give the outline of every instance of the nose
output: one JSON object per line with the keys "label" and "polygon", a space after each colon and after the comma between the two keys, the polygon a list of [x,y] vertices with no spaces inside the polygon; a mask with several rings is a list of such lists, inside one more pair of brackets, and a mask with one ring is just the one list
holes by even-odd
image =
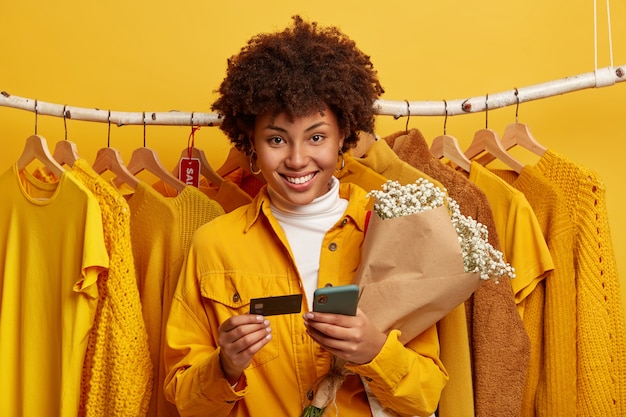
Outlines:
{"label": "nose", "polygon": [[292,169],[297,169],[302,168],[306,166],[308,162],[308,156],[306,151],[306,147],[299,144],[294,144],[290,147],[288,156],[285,161],[285,165]]}

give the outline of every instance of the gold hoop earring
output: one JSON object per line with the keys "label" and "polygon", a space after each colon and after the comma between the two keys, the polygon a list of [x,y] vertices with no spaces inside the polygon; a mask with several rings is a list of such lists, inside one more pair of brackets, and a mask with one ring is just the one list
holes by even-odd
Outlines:
{"label": "gold hoop earring", "polygon": [[249,164],[250,172],[255,175],[257,175],[261,173],[261,169],[259,167],[256,171],[253,167],[254,163],[254,157],[256,154],[256,150],[253,150],[251,154],[250,155]]}
{"label": "gold hoop earring", "polygon": [[345,157],[343,152],[340,148],[339,151],[339,156],[341,157],[341,161],[339,169],[336,169],[337,172],[339,172],[343,170],[345,166]]}

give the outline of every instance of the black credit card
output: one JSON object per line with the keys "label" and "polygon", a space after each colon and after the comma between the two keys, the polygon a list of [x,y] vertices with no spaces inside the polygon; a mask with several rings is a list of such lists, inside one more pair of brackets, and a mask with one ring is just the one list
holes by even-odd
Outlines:
{"label": "black credit card", "polygon": [[302,294],[295,294],[291,295],[256,298],[250,299],[250,314],[257,314],[265,316],[286,314],[299,313],[301,310]]}

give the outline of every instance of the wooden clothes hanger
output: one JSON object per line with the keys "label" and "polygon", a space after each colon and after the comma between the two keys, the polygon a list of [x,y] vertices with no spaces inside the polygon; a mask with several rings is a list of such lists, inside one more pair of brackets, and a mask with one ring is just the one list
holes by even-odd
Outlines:
{"label": "wooden clothes hanger", "polygon": [[471,162],[464,154],[459,145],[458,140],[454,137],[446,134],[447,116],[448,116],[447,109],[447,103],[444,99],[445,107],[445,114],[443,134],[434,138],[431,144],[430,151],[436,158],[440,159],[444,157],[448,159],[457,166],[470,173],[471,166]]}
{"label": "wooden clothes hanger", "polygon": [[64,165],[72,166],[76,160],[80,158],[75,143],[66,139],[57,142],[54,150],[53,157],[59,164]]}
{"label": "wooden clothes hanger", "polygon": [[217,171],[217,174],[224,177],[241,168],[242,169],[249,170],[248,161],[247,157],[243,153],[233,146],[229,151],[228,155],[223,163]]}
{"label": "wooden clothes hanger", "polygon": [[[191,132],[188,139],[188,146],[181,151],[181,158],[194,158],[199,160],[200,164],[200,174],[210,182],[214,186],[219,188],[224,180],[213,168],[210,164],[205,153],[202,149],[195,147],[195,132],[201,127],[194,127],[193,112],[191,118]],[[174,175],[180,177],[179,171],[180,169],[180,159],[175,169]]]}
{"label": "wooden clothes hanger", "polygon": [[144,124],[144,146],[140,148],[135,149],[127,166],[129,171],[134,175],[136,175],[140,172],[145,170],[153,174],[175,189],[179,194],[187,185],[181,181],[164,168],[156,152],[152,149],[145,146],[145,122]]}
{"label": "wooden clothes hanger", "polygon": [[[541,157],[548,149],[537,141],[526,124],[518,122],[519,99],[517,89],[516,87],[515,92],[517,100],[515,116],[515,122],[507,125],[501,138],[500,141],[504,149],[508,150],[517,144]],[[480,158],[478,162],[484,165],[495,159],[493,156],[488,154]]]}
{"label": "wooden clothes hanger", "polygon": [[[467,158],[471,160],[484,152],[487,152],[504,163],[518,173],[521,173],[524,165],[508,153],[500,141],[497,134],[494,130],[485,127],[475,132],[473,139],[468,148],[464,153]],[[486,107],[486,119],[487,121],[488,104]],[[489,124],[486,121],[486,126]]]}
{"label": "wooden clothes hanger", "polygon": [[124,163],[118,150],[110,147],[110,111],[109,113],[109,123],[107,144],[107,148],[102,148],[98,151],[92,167],[97,174],[101,174],[108,170],[113,173],[118,181],[117,185],[125,183],[135,190],[140,180],[130,172]]}
{"label": "wooden clothes hanger", "polygon": [[21,171],[25,169],[29,164],[35,160],[41,161],[49,171],[59,178],[66,170],[54,159],[49,150],[46,139],[42,136],[35,134],[27,138],[23,151],[17,162],[17,168]]}
{"label": "wooden clothes hanger", "polygon": [[125,165],[118,150],[110,147],[102,148],[98,151],[92,167],[99,175],[107,171],[109,171],[116,175],[115,182],[118,187],[121,183],[125,183],[134,189],[136,189],[140,180],[132,174]]}
{"label": "wooden clothes hanger", "polygon": [[378,140],[375,134],[370,132],[360,132],[358,140],[356,146],[350,149],[350,153],[353,157],[357,158],[361,158],[365,156],[372,145]]}
{"label": "wooden clothes hanger", "polygon": [[153,174],[174,188],[177,192],[181,192],[186,186],[183,182],[166,170],[160,161],[157,154],[154,150],[147,147],[142,147],[134,150],[127,166],[131,174],[136,175],[142,171],[147,171]]}
{"label": "wooden clothes hanger", "polygon": [[547,150],[547,148],[540,144],[534,137],[529,128],[526,124],[517,122],[507,125],[501,138],[501,142],[504,148],[508,150],[514,146],[519,145],[532,152],[540,156],[542,156]]}
{"label": "wooden clothes hanger", "polygon": [[[192,147],[183,149],[181,153],[181,158],[195,158],[199,160],[200,164],[200,174],[210,182],[214,186],[219,188],[224,180],[212,167],[209,162],[204,151],[196,147]],[[178,174],[180,167],[180,160],[175,169],[175,175],[179,175]]]}
{"label": "wooden clothes hanger", "polygon": [[66,171],[54,158],[50,153],[46,140],[43,136],[37,135],[37,129],[38,111],[37,100],[35,100],[35,133],[26,140],[23,151],[17,161],[17,168],[21,171],[25,169],[29,164],[35,160],[42,162],[47,169],[59,178]]}
{"label": "wooden clothes hanger", "polygon": [[473,159],[478,155],[485,151],[504,163],[518,173],[521,173],[524,165],[509,154],[503,146],[496,132],[490,129],[486,128],[477,131],[474,136],[469,148],[465,151],[465,155],[469,160]]}

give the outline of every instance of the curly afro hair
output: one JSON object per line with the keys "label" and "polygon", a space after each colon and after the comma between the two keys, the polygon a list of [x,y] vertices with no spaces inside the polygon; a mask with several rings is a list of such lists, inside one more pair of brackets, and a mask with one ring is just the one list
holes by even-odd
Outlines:
{"label": "curly afro hair", "polygon": [[252,145],[248,134],[253,130],[256,116],[270,112],[276,115],[285,111],[290,117],[304,116],[315,110],[322,112],[328,107],[336,114],[340,128],[346,133],[343,151],[355,146],[360,131],[370,132],[374,130],[374,101],[384,92],[369,57],[359,50],[354,42],[335,27],[320,28],[315,22],[307,23],[298,15],[292,17],[294,25],[280,32],[259,34],[251,38],[238,54],[229,59],[225,78],[217,91],[220,95],[211,108],[224,118],[220,127],[236,148],[250,155]]}

